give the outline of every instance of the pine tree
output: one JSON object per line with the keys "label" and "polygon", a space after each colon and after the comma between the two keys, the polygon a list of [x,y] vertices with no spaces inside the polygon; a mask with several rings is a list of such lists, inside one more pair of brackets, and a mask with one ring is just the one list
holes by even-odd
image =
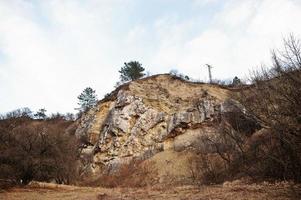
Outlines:
{"label": "pine tree", "polygon": [[78,105],[81,107],[76,109],[80,110],[82,112],[84,112],[93,107],[97,104],[97,95],[95,94],[95,90],[94,90],[90,87],[88,87],[84,89],[82,93],[78,96],[78,101],[79,99]]}
{"label": "pine tree", "polygon": [[143,71],[145,70],[139,62],[135,61],[130,61],[132,62],[124,63],[124,65],[119,72],[120,74],[120,78],[122,82],[131,81],[138,79],[144,76],[144,75]]}

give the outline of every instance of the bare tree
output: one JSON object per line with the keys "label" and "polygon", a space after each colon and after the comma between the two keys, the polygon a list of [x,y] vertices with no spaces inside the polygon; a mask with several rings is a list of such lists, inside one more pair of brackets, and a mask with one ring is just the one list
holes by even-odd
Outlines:
{"label": "bare tree", "polygon": [[271,176],[284,179],[293,179],[297,181],[301,181],[301,93],[301,45],[300,40],[296,39],[292,34],[288,38],[284,39],[284,46],[283,50],[273,50],[272,55],[273,65],[271,69],[263,69],[253,74],[252,79],[254,86],[249,90],[242,93],[241,101],[247,109],[255,116],[268,131],[270,135],[269,145],[265,144],[269,150],[266,154],[266,163],[269,162],[265,167],[266,176]]}
{"label": "bare tree", "polygon": [[28,184],[31,180],[48,181],[55,180],[59,183],[69,183],[73,181],[76,176],[77,146],[76,139],[72,134],[66,133],[66,129],[70,124],[70,122],[65,120],[57,121],[35,121],[29,118],[25,122],[23,118],[12,118],[4,120],[0,120],[0,179],[12,180],[16,183]]}

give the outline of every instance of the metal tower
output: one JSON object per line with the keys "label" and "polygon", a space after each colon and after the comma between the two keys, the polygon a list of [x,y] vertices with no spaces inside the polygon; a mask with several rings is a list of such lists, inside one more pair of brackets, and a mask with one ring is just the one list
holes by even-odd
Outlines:
{"label": "metal tower", "polygon": [[212,83],[212,76],[211,72],[212,66],[208,64],[206,64],[207,69],[208,67],[209,79],[210,83]]}

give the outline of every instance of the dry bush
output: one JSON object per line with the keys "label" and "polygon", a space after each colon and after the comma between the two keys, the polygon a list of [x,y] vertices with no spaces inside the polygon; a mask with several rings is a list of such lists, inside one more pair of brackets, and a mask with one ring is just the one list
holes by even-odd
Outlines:
{"label": "dry bush", "polygon": [[188,163],[190,175],[193,182],[194,183],[198,185],[209,184],[216,184],[221,183],[225,180],[226,176],[225,171],[225,167],[226,167],[224,162],[219,156],[215,154],[210,154],[200,153],[195,157],[193,157],[188,160],[189,163]]}
{"label": "dry bush", "polygon": [[199,158],[202,162],[198,167],[197,176],[202,182],[204,179],[204,172],[208,172],[208,177],[211,178],[213,183],[216,179],[216,174],[223,174],[222,176],[225,180],[238,178],[247,176],[257,180],[292,180],[296,182],[301,182],[301,74],[301,42],[292,36],[284,41],[284,51],[273,52],[273,66],[270,70],[265,69],[255,73],[252,78],[253,85],[246,90],[241,92],[240,99],[244,109],[237,109],[239,112],[225,113],[216,138],[203,138],[200,142],[200,146],[210,146],[219,156],[225,163],[224,171],[222,172],[214,168],[214,161],[201,155]]}
{"label": "dry bush", "polygon": [[221,183],[228,180],[232,180],[246,176],[254,176],[255,172],[251,171],[249,166],[254,166],[255,160],[253,159],[257,156],[256,151],[258,152],[258,146],[255,145],[255,142],[250,143],[250,137],[261,128],[256,121],[256,120],[247,114],[242,112],[242,109],[237,107],[237,103],[233,102],[231,106],[229,101],[227,107],[232,109],[222,115],[220,123],[216,125],[217,132],[213,135],[203,135],[198,138],[197,139],[194,146],[197,156],[191,160],[189,164],[190,168],[191,176],[195,183],[200,184],[212,184]]}
{"label": "dry bush", "polygon": [[200,184],[214,184],[221,183],[227,180],[232,180],[238,177],[245,162],[245,154],[246,142],[247,136],[236,131],[232,128],[230,124],[224,120],[218,126],[216,135],[210,136],[204,135],[198,138],[195,147],[196,154],[197,156],[191,159],[189,164],[191,176],[195,183]]}
{"label": "dry bush", "polygon": [[154,184],[157,180],[158,173],[154,162],[150,161],[133,160],[128,164],[124,164],[121,166],[119,168],[116,172],[112,172],[103,174],[95,180],[93,181],[87,181],[82,184],[91,186],[112,187],[142,187]]}
{"label": "dry bush", "polygon": [[284,40],[284,49],[281,51],[274,51],[272,55],[273,67],[270,69],[263,69],[259,72],[255,72],[252,78],[254,84],[252,88],[242,93],[241,97],[241,101],[248,111],[254,115],[266,129],[270,136],[262,140],[253,145],[253,154],[259,151],[261,156],[258,162],[263,177],[282,179],[292,179],[299,182],[301,181],[301,92],[301,42],[292,35],[289,38]]}
{"label": "dry bush", "polygon": [[76,167],[75,163],[77,159],[77,144],[74,136],[69,134],[65,133],[66,128],[70,125],[70,122],[64,120],[58,121],[39,121],[28,118],[24,119],[24,117],[14,117],[3,120],[0,120],[0,173],[0,178],[10,182],[25,184],[29,183],[31,180],[46,181],[51,181],[55,180],[58,183],[63,183],[68,184],[73,181],[76,176]]}

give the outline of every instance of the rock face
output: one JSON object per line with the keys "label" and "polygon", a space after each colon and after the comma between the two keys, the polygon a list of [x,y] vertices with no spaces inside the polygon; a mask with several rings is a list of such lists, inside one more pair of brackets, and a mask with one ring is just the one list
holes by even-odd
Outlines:
{"label": "rock face", "polygon": [[168,75],[159,75],[130,83],[127,88],[118,89],[113,99],[100,102],[96,108],[92,109],[81,117],[78,121],[78,128],[75,134],[83,140],[82,153],[82,158],[86,169],[93,173],[99,173],[103,170],[114,170],[121,164],[128,162],[134,158],[143,159],[147,159],[160,152],[165,151],[181,151],[190,148],[199,136],[205,134],[213,134],[218,130],[214,127],[219,123],[224,112],[229,112],[230,107],[226,103],[231,91],[214,86],[205,84],[195,84],[176,79]]}

